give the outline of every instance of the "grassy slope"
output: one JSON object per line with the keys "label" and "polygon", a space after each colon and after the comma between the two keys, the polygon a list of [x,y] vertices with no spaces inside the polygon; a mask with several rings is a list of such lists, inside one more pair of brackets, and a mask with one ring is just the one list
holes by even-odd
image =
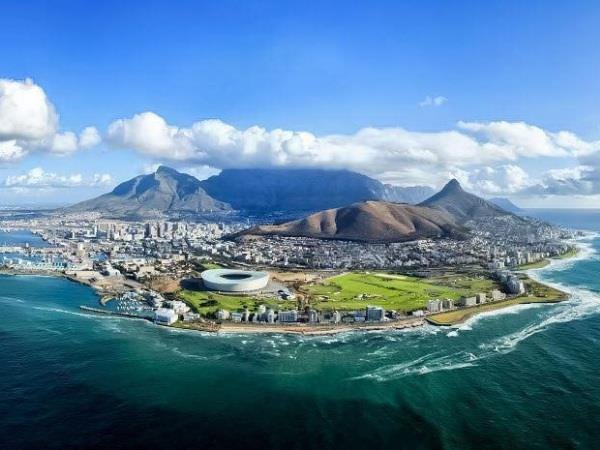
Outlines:
{"label": "grassy slope", "polygon": [[428,316],[427,320],[436,325],[455,325],[461,323],[479,313],[495,310],[518,304],[541,303],[553,303],[566,300],[569,297],[563,292],[530,279],[526,279],[525,282],[527,291],[530,295],[525,295],[498,302],[484,304],[480,306],[465,308]]}
{"label": "grassy slope", "polygon": [[[463,295],[473,294],[477,292],[488,292],[497,286],[492,280],[475,276],[462,274],[450,274],[426,279],[406,276],[371,273],[349,273],[327,279],[323,283],[310,286],[308,291],[312,298],[311,305],[320,310],[350,310],[361,309],[370,304],[381,306],[389,310],[408,311],[424,307],[429,299],[438,298],[448,298],[456,300]],[[362,294],[366,294],[363,298],[359,298]]]}
{"label": "grassy slope", "polygon": [[202,262],[201,264],[204,268],[205,270],[214,269],[218,269],[223,268],[223,266],[215,262]]}

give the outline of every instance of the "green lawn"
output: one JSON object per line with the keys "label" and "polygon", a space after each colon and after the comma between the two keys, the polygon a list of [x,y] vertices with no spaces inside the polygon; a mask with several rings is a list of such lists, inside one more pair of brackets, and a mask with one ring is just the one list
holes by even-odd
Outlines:
{"label": "green lawn", "polygon": [[215,262],[209,261],[204,261],[206,262],[201,262],[201,264],[205,270],[214,269],[218,269],[223,268],[223,266]]}
{"label": "green lawn", "polygon": [[420,278],[382,273],[349,273],[326,279],[321,283],[310,286],[306,289],[311,297],[310,304],[318,310],[351,310],[362,309],[367,305],[377,305],[389,310],[408,311],[424,307],[429,299],[440,298],[449,298],[455,300],[464,295],[474,294],[478,292],[488,292],[497,287],[494,281],[487,278],[471,275],[453,273],[429,278]]}
{"label": "green lawn", "polygon": [[181,290],[176,294],[180,299],[184,301],[195,311],[204,315],[208,315],[213,313],[220,309],[224,309],[231,312],[241,310],[247,307],[250,311],[254,311],[258,306],[262,304],[275,309],[289,309],[295,307],[295,302],[283,301],[278,298],[259,298],[255,296],[237,295],[227,295],[206,291]]}

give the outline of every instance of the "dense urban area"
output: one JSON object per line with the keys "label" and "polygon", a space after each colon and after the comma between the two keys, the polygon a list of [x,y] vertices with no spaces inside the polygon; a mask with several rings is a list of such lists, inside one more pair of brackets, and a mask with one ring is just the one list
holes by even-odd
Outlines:
{"label": "dense urban area", "polygon": [[[576,233],[551,226],[539,225],[521,235],[513,229],[492,230],[481,227],[464,239],[424,239],[408,242],[382,244],[296,237],[265,237],[246,239],[229,239],[231,235],[252,225],[247,220],[222,222],[162,221],[127,221],[102,219],[91,213],[7,218],[2,221],[3,230],[27,229],[40,236],[47,245],[5,245],[0,248],[5,271],[16,273],[53,273],[92,286],[102,299],[97,308],[86,308],[92,312],[127,315],[147,318],[161,324],[213,331],[234,324],[247,327],[309,325],[416,326],[427,320],[440,324],[446,323],[440,313],[480,307],[510,301],[558,301],[563,297],[549,290],[540,295],[539,286],[517,269],[543,263],[548,259],[573,254],[575,248],[567,242]],[[248,292],[229,292],[206,288],[202,280],[203,271],[217,268],[262,271],[267,274],[268,282],[261,289]]]}

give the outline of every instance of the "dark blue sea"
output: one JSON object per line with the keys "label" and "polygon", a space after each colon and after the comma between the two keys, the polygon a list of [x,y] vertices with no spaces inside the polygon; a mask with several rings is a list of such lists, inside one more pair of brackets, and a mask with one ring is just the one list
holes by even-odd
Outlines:
{"label": "dark blue sea", "polygon": [[[452,449],[541,449],[600,448],[600,240],[592,237],[579,243],[583,249],[578,259],[556,262],[532,275],[569,291],[571,300],[557,305],[525,305],[477,317],[457,328],[425,327],[417,330],[343,334],[331,337],[308,337],[277,335],[241,335],[221,336],[159,328],[146,321],[85,314],[77,306],[98,304],[96,297],[89,288],[53,277],[0,276],[0,449],[126,448],[321,449],[441,448]],[[536,211],[537,215],[564,225],[600,231],[600,212]]]}

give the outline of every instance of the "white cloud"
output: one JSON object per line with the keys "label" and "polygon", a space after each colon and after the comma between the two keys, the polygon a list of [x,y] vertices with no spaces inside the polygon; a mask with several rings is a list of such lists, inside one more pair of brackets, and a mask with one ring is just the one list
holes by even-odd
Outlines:
{"label": "white cloud", "polygon": [[86,127],[80,132],[78,140],[78,146],[83,149],[88,149],[97,146],[101,141],[101,137],[98,131],[95,127]]}
{"label": "white cloud", "polygon": [[51,153],[62,156],[68,155],[74,153],[78,148],[78,140],[76,135],[72,132],[65,132],[63,133],[58,133],[53,136],[49,143],[48,148]]}
{"label": "white cloud", "polygon": [[90,186],[95,187],[106,186],[110,186],[114,184],[114,180],[110,174],[103,173],[105,174],[94,174],[91,183],[90,181]]}
{"label": "white cloud", "polygon": [[209,166],[203,165],[204,166],[199,166],[185,167],[180,170],[183,172],[189,174],[195,177],[200,180],[204,180],[212,176],[220,174],[220,169],[216,169]]}
{"label": "white cloud", "polygon": [[[219,174],[221,170],[206,165],[194,166],[185,166],[181,168],[179,164],[175,164],[174,168],[179,171],[193,176],[200,180],[203,180],[215,175]],[[162,165],[159,163],[149,163],[143,165],[141,169],[142,173],[147,174],[154,173]]]}
{"label": "white cloud", "polygon": [[420,107],[437,107],[441,106],[446,103],[447,103],[448,99],[446,97],[442,96],[426,96],[424,100],[422,100],[419,104]]}
{"label": "white cloud", "polygon": [[0,79],[0,140],[9,140],[14,139],[33,140],[42,139],[52,135],[56,131],[58,124],[58,117],[53,107],[42,88],[33,83],[30,79],[23,81],[17,81],[5,79]]}
{"label": "white cloud", "polygon": [[[435,132],[415,132],[400,128],[364,128],[353,134],[344,134],[317,136],[309,132],[277,129],[269,130],[255,125],[242,131],[219,120],[203,120],[186,127],[170,126],[163,118],[150,111],[129,118],[117,120],[109,126],[107,136],[113,146],[133,149],[163,161],[174,161],[180,164],[198,164],[218,168],[269,167],[306,167],[343,168],[358,171],[397,184],[420,184],[439,185],[448,175],[463,172],[463,178],[486,191],[503,190],[516,191],[529,185],[526,173],[515,163],[525,158],[553,157],[558,158],[575,158],[580,154],[594,155],[593,149],[600,146],[597,142],[587,142],[568,132],[553,133],[522,122],[459,122],[457,129]],[[498,167],[493,175],[485,178],[481,167]]]}
{"label": "white cloud", "polygon": [[111,142],[133,148],[149,155],[164,157],[171,159],[186,159],[190,156],[189,151],[190,131],[172,126],[169,126],[163,118],[152,112],[146,112],[136,115],[129,119],[121,119],[114,122],[109,125],[107,133],[108,138]]}
{"label": "white cloud", "polygon": [[[600,141],[586,141],[570,131],[551,131],[523,122],[494,121],[490,122],[460,122],[452,129],[434,132],[415,132],[398,127],[384,128],[363,128],[352,134],[315,135],[311,132],[279,129],[268,130],[257,125],[242,130],[219,120],[201,120],[187,127],[174,126],[153,112],[144,112],[129,118],[120,119],[110,124],[106,134],[107,141],[115,147],[133,149],[159,162],[169,161],[198,177],[205,178],[224,168],[265,167],[312,167],[354,170],[393,184],[439,186],[450,177],[457,177],[466,187],[485,194],[544,195],[594,195],[600,193]],[[86,127],[79,133],[60,129],[58,115],[43,89],[32,81],[0,79],[0,164],[18,161],[29,153],[38,152],[59,156],[66,156],[98,145],[103,140],[95,127]],[[4,185],[75,186],[109,185],[113,180],[105,173],[86,179],[41,171],[7,178]],[[543,173],[527,173],[522,168],[523,161],[533,158],[553,158],[569,166],[579,166]],[[419,105],[437,107],[448,101],[442,96],[428,96]]]}
{"label": "white cloud", "polygon": [[23,81],[4,79],[0,79],[0,162],[13,162],[22,158],[32,151],[46,152],[52,154],[62,156],[70,154],[81,148],[88,148],[98,144],[100,140],[100,136],[95,128],[88,127],[83,130],[79,138],[71,131],[59,132],[58,116],[53,105],[42,88],[29,79]]}
{"label": "white cloud", "polygon": [[0,141],[0,162],[5,162],[18,160],[22,158],[26,153],[26,152],[21,146],[17,144],[16,140],[8,140],[6,141]]}
{"label": "white cloud", "polygon": [[[486,123],[478,122],[459,122],[458,127],[465,132],[469,133],[476,137],[484,148],[494,152],[505,159],[514,160],[520,157],[558,157],[575,156],[579,153],[583,142],[570,133],[561,132],[552,133],[535,126],[522,122],[495,121]],[[571,134],[571,138],[567,138],[567,134]],[[595,145],[591,142],[590,146]]]}
{"label": "white cloud", "polygon": [[600,194],[600,170],[591,166],[585,166],[581,165],[576,167],[549,170],[543,174],[540,181],[523,192],[523,194],[551,195],[556,196],[587,195]]}
{"label": "white cloud", "polygon": [[4,181],[4,186],[8,188],[33,188],[38,189],[61,188],[88,187],[92,187],[109,186],[114,184],[112,177],[108,174],[95,174],[89,179],[84,178],[81,174],[61,175],[50,172],[46,172],[42,167],[37,167],[23,174],[8,176]]}
{"label": "white cloud", "polygon": [[468,177],[473,189],[480,193],[488,195],[499,195],[516,194],[531,186],[533,182],[527,172],[519,166],[512,164],[508,164],[495,167],[488,166],[472,170]]}

